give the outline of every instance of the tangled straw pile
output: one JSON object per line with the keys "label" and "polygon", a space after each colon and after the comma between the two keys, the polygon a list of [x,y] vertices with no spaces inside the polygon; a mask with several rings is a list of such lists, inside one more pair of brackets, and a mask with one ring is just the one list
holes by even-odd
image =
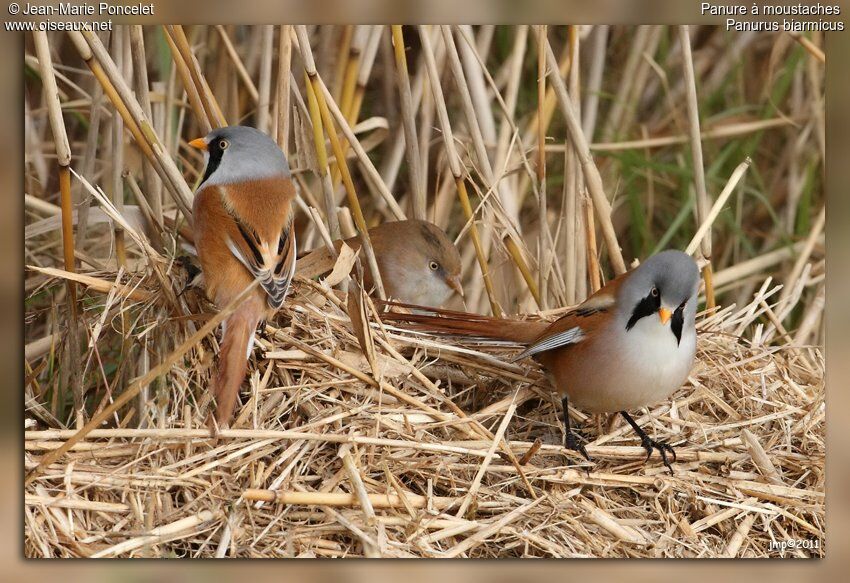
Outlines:
{"label": "tangled straw pile", "polygon": [[[778,289],[765,285],[749,305],[700,318],[698,361],[685,387],[639,422],[676,445],[678,460],[670,477],[656,456],[644,465],[644,452],[626,425],[600,434],[592,420],[577,412],[590,442],[587,449],[597,463],[588,466],[560,446],[559,412],[536,369],[506,363],[510,347],[461,347],[445,340],[376,325],[372,329],[376,375],[364,355],[343,301],[320,284],[301,280],[283,315],[264,329],[255,357],[249,392],[234,427],[212,440],[205,425],[205,394],[192,388],[205,385],[214,344],[195,348],[169,375],[169,391],[156,399],[153,427],[94,430],[26,489],[26,553],[31,556],[88,557],[112,556],[251,557],[334,556],[439,557],[755,557],[778,556],[770,541],[801,539],[819,541],[820,549],[787,551],[788,555],[822,555],[824,530],[824,404],[823,361],[818,348],[797,348],[784,341],[766,344],[772,332],[757,324],[756,341],[739,336],[767,313]],[[75,431],[40,428],[26,431],[26,463],[29,470]],[[147,322],[138,324],[139,337],[173,322]],[[154,282],[133,286],[139,292]]]}
{"label": "tangled straw pile", "polygon": [[[822,37],[728,33],[711,26],[692,27],[240,26],[116,27],[109,38],[92,33],[34,34],[26,40],[25,425],[25,553],[33,557],[301,556],[474,557],[738,557],[821,556],[824,552],[824,401],[822,327],[825,286],[823,166],[824,134]],[[333,285],[302,272],[283,310],[260,331],[235,426],[210,439],[208,381],[218,353],[216,329],[227,311],[210,306],[192,280],[190,202],[202,161],[185,142],[229,121],[267,130],[288,154],[298,188],[298,248],[322,247],[326,238],[382,221],[425,217],[456,237],[463,259],[466,310],[554,318],[635,259],[669,246],[700,256],[706,286],[696,367],[682,390],[638,420],[655,438],[671,440],[679,454],[672,477],[625,427],[571,411],[589,442],[590,465],[561,447],[560,410],[532,363],[508,364],[515,347],[490,343],[467,344],[382,325],[379,310],[353,285],[343,294],[350,262],[335,270]],[[771,544],[798,538],[808,547],[779,551]]]}

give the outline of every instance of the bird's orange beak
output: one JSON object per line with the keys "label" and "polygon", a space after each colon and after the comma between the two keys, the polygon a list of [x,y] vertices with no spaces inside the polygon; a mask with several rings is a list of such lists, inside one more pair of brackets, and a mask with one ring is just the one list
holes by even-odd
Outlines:
{"label": "bird's orange beak", "polygon": [[204,138],[197,138],[187,143],[193,147],[204,151],[208,150],[207,144]]}
{"label": "bird's orange beak", "polygon": [[663,325],[667,324],[672,316],[671,311],[666,308],[662,307],[658,311],[659,317]]}
{"label": "bird's orange beak", "polygon": [[461,284],[460,276],[456,275],[446,276],[446,281],[449,286],[453,289],[462,297],[464,296],[463,288]]}

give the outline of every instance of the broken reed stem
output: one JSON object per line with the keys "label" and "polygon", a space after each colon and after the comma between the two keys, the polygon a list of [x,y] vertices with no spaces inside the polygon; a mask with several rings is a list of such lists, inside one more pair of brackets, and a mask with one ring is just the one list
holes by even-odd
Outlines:
{"label": "broken reed stem", "polygon": [[708,233],[713,223],[716,219],[728,199],[752,162],[750,158],[748,158],[736,167],[727,183],[710,210],[700,225],[696,233],[686,248],[685,252],[692,255],[701,244],[702,240]]}
{"label": "broken reed stem", "polygon": [[825,65],[825,53],[807,37],[799,32],[789,32],[790,36],[796,40],[805,50],[821,63]]}
{"label": "broken reed stem", "polygon": [[700,242],[701,253],[708,263],[703,267],[703,274],[705,282],[706,306],[709,310],[716,305],[712,280],[711,255],[712,250],[710,224],[706,221],[709,211],[709,199],[707,191],[701,139],[700,134],[699,109],[697,97],[695,73],[688,25],[680,25],[679,30],[679,37],[682,56],[683,67],[691,151],[693,161],[697,216],[697,223],[709,224],[709,228],[702,236]]}
{"label": "broken reed stem", "polygon": [[[375,255],[368,232],[368,226],[365,220],[339,139],[327,105],[326,97],[322,90],[322,83],[318,74],[306,80],[313,84],[313,92],[332,147],[347,195],[349,205],[352,211],[355,223],[360,233],[361,242],[377,293],[382,300],[386,298],[380,272],[379,272]],[[338,220],[336,229],[339,229]]]}
{"label": "broken reed stem", "polygon": [[[357,507],[360,503],[358,497],[355,493],[333,492],[308,492],[267,490],[251,488],[244,491],[242,498],[246,500],[269,502],[284,505],[312,505],[342,507]],[[403,508],[407,506],[417,509],[427,508],[430,502],[435,509],[446,510],[458,502],[458,498],[440,497],[434,496],[428,497],[405,492],[403,500],[400,495],[388,494],[368,494],[368,499],[373,508],[378,509]]]}
{"label": "broken reed stem", "polygon": [[440,81],[433,50],[426,26],[420,25],[419,30],[423,54],[425,58],[430,87],[433,95],[450,169],[453,175],[462,209],[469,224],[469,230],[490,303],[492,314],[499,318],[503,313],[496,299],[495,291],[484,251],[477,228],[474,216],[465,185],[463,173],[465,170],[455,146],[453,134],[449,119]]}
{"label": "broken reed stem", "polygon": [[558,102],[562,110],[570,137],[575,145],[584,177],[593,202],[594,209],[596,213],[614,272],[618,275],[626,272],[626,267],[613,225],[611,217],[612,209],[603,189],[602,180],[594,161],[563,80],[557,73],[558,65],[550,44],[546,39],[546,54],[549,67],[549,72]]}
{"label": "broken reed stem", "polygon": [[122,407],[136,397],[139,392],[158,377],[165,374],[190,350],[195,347],[236,309],[254,290],[260,284],[255,278],[236,298],[206,322],[204,326],[182,343],[157,366],[141,377],[137,379],[119,396],[110,404],[94,415],[82,428],[77,431],[60,446],[44,455],[37,466],[27,473],[25,480],[25,486],[33,481],[51,465],[64,456],[72,447],[83,439],[93,430],[99,427],[111,416]]}
{"label": "broken reed stem", "polygon": [[421,177],[421,160],[415,120],[415,112],[413,107],[403,34],[401,25],[392,25],[391,27],[396,69],[396,79],[399,91],[401,115],[404,134],[406,158],[408,167],[411,203],[411,213],[414,219],[426,220],[426,193]]}

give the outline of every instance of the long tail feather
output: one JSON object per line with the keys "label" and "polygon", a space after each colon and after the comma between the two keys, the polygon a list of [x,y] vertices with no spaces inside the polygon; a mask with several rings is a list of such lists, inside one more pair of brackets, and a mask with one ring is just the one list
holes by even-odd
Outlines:
{"label": "long tail feather", "polygon": [[381,319],[388,322],[401,322],[412,324],[411,328],[424,331],[454,336],[485,338],[526,344],[532,342],[549,327],[549,323],[542,321],[529,321],[504,319],[457,311],[427,308],[413,305],[387,302],[385,304],[414,309],[418,313],[387,312],[381,315]]}
{"label": "long tail feather", "polygon": [[219,366],[213,386],[213,392],[216,403],[215,419],[219,427],[226,426],[230,421],[235,408],[240,388],[247,371],[248,348],[260,319],[259,312],[252,304],[246,304],[235,311],[226,321],[219,359]]}

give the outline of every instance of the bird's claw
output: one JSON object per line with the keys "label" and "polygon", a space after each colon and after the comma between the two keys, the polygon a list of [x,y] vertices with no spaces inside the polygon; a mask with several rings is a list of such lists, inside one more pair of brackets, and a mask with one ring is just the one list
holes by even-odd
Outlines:
{"label": "bird's claw", "polygon": [[646,449],[647,455],[645,462],[649,460],[653,451],[654,450],[658,450],[664,464],[672,475],[673,473],[672,467],[667,457],[667,451],[672,455],[673,462],[676,462],[677,458],[674,448],[666,442],[653,440],[644,434],[641,441],[642,446]]}
{"label": "bird's claw", "polygon": [[591,458],[587,452],[584,444],[579,442],[575,435],[571,432],[566,435],[565,440],[565,447],[570,450],[576,451],[582,455],[587,461],[592,462]]}

